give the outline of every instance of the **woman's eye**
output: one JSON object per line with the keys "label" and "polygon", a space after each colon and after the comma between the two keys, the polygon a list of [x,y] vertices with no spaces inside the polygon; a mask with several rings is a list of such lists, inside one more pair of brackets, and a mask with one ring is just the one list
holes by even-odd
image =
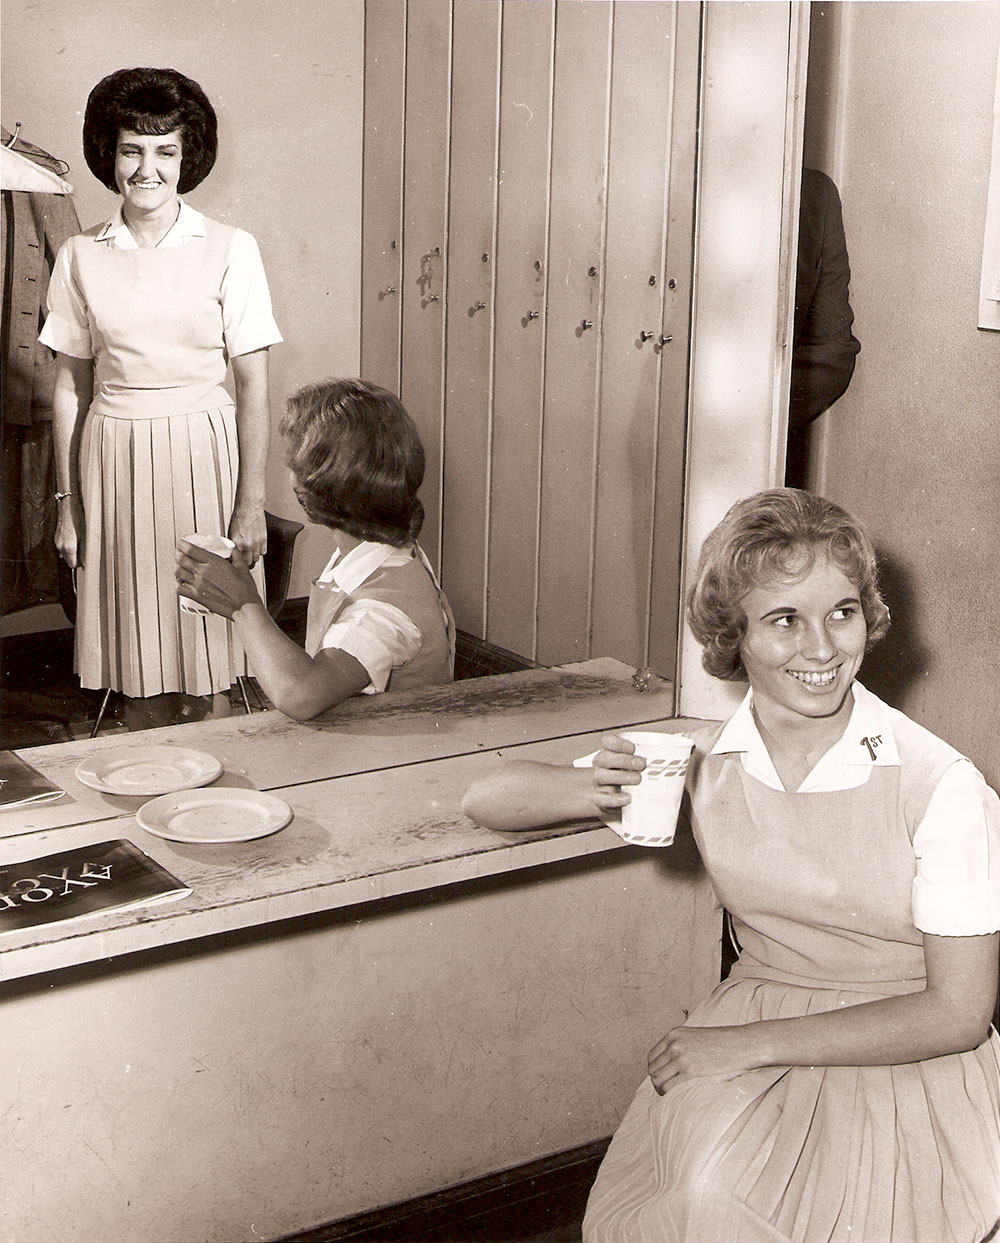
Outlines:
{"label": "woman's eye", "polygon": [[853,606],[847,606],[834,610],[832,615],[832,619],[838,621],[848,621],[853,619],[857,614],[857,608]]}
{"label": "woman's eye", "polygon": [[795,622],[796,618],[792,615],[783,615],[773,619],[773,624],[779,628],[790,629]]}

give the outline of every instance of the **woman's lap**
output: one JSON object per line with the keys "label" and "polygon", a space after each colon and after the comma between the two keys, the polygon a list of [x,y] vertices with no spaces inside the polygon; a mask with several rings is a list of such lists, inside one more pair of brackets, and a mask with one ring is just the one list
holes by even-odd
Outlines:
{"label": "woman's lap", "polygon": [[995,1037],[977,1050],[897,1067],[766,1068],[727,1079],[684,1080],[659,1097],[647,1079],[639,1089],[609,1149],[590,1196],[584,1232],[585,1243],[937,1243],[979,1243],[1000,1215],[1000,1100],[1000,1041]]}

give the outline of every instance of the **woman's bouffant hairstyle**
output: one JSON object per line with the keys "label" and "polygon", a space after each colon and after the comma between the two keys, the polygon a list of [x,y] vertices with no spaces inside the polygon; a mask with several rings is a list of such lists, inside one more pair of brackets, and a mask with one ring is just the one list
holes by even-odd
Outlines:
{"label": "woman's bouffant hairstyle", "polygon": [[[778,581],[801,578],[811,570],[817,550],[823,549],[850,580],[857,585],[868,632],[867,648],[874,646],[889,629],[889,612],[879,592],[877,563],[873,546],[864,526],[836,503],[795,488],[778,488],[757,493],[734,504],[704,542],[687,608],[689,626],[704,649],[701,662],[710,674],[722,680],[746,680],[739,649],[746,633],[747,619],[740,602],[749,590]],[[804,566],[801,559],[804,551],[809,557]]]}
{"label": "woman's bouffant hairstyle", "polygon": [[119,193],[115,178],[115,156],[120,131],[127,130],[150,135],[166,134],[179,129],[183,135],[178,192],[187,193],[202,182],[214,165],[217,151],[217,121],[214,109],[199,85],[175,70],[162,68],[133,68],[119,70],[103,78],[91,91],[86,107],[83,128],[83,149],[87,165],[100,182],[115,193]]}
{"label": "woman's bouffant hairstyle", "polygon": [[389,391],[360,379],[332,379],[302,387],[288,399],[279,430],[289,439],[288,465],[294,476],[296,496],[312,521],[342,530],[362,540],[374,540],[400,547],[417,539],[425,510],[416,495],[424,477],[425,454],[417,429],[399,399]]}

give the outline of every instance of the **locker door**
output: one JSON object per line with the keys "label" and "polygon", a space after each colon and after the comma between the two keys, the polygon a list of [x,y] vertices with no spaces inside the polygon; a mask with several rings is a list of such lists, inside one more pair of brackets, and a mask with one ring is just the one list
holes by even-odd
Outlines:
{"label": "locker door", "polygon": [[363,377],[399,393],[400,321],[402,267],[403,119],[404,111],[406,0],[368,0],[365,17],[364,145],[363,158],[362,239],[362,289],[361,368]]}
{"label": "locker door", "polygon": [[689,406],[688,397],[693,281],[695,188],[698,123],[700,16],[696,6],[682,1],[673,6],[673,34],[671,56],[672,87],[667,129],[663,137],[666,148],[665,256],[661,314],[659,399],[652,535],[649,624],[646,663],[662,676],[676,680],[683,587],[681,566],[683,539],[685,468]]}
{"label": "locker door", "polygon": [[441,498],[444,404],[444,299],[447,277],[448,197],[448,149],[451,117],[450,94],[452,21],[448,0],[421,0],[407,6],[405,87],[401,370],[400,396],[419,429],[426,453],[426,472],[422,495],[426,513],[421,543],[435,570],[440,566]]}
{"label": "locker door", "polygon": [[598,438],[591,653],[597,655],[611,653],[639,667],[646,665],[659,419],[659,375],[665,347],[661,344],[666,232],[665,218],[677,5],[624,5],[615,8],[610,93],[610,126],[606,248]]}
{"label": "locker door", "polygon": [[554,72],[546,350],[541,475],[537,625],[537,659],[545,664],[584,659],[589,655],[589,638],[597,440],[596,401],[599,378],[609,99],[607,89],[611,54],[612,4],[607,0],[590,0],[586,4],[557,0]]}
{"label": "locker door", "polygon": [[453,23],[452,123],[451,133],[445,395],[445,426],[441,576],[459,628],[476,635],[485,635],[486,539],[490,490],[489,463],[492,396],[492,349],[494,338],[493,275],[495,266],[499,59],[501,0],[455,0]]}
{"label": "locker door", "polygon": [[545,288],[548,265],[551,99],[556,6],[542,3],[506,4],[503,11],[500,111],[500,164],[497,217],[496,315],[488,572],[487,638],[501,648],[530,656],[535,654],[542,427],[542,403],[547,312]]}

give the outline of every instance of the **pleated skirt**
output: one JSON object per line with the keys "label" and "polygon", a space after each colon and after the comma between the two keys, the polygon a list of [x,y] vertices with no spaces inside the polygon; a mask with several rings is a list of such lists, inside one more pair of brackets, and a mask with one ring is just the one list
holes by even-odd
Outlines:
{"label": "pleated skirt", "polygon": [[[659,1097],[648,1079],[641,1085],[611,1144],[591,1192],[583,1229],[584,1243],[980,1243],[1000,1220],[1000,1041],[995,1033],[976,1050],[898,1066],[763,1068],[726,1080],[704,1078],[681,1081]],[[737,1024],[823,1011],[876,998],[837,990],[801,988],[774,982],[740,980],[724,983],[687,1020],[693,1026]]]}
{"label": "pleated skirt", "polygon": [[[237,677],[250,672],[244,652],[227,618],[183,612],[179,605],[174,575],[177,540],[194,532],[226,536],[234,505],[239,459],[235,409],[231,406],[168,417],[122,418],[91,412],[85,422],[81,445],[81,487],[86,523],[82,567],[78,572],[75,667],[84,688],[109,688],[136,698],[171,692],[205,695],[230,689]],[[254,575],[263,591],[262,564],[259,560]]]}

